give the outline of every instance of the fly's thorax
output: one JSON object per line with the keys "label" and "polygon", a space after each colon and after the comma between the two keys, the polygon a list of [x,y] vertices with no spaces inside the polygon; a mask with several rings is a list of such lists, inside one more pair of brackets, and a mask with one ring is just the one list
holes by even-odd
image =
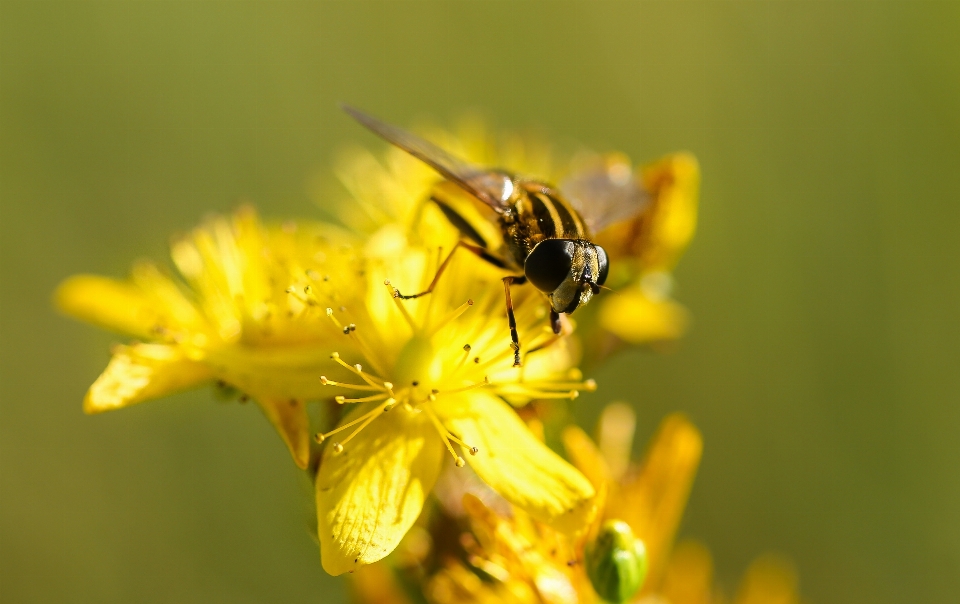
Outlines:
{"label": "fly's thorax", "polygon": [[583,239],[545,239],[537,244],[528,256],[524,265],[525,275],[532,284],[547,295],[555,312],[562,313],[571,313],[579,306],[587,303],[599,290],[606,278],[608,270],[607,256],[603,248]]}

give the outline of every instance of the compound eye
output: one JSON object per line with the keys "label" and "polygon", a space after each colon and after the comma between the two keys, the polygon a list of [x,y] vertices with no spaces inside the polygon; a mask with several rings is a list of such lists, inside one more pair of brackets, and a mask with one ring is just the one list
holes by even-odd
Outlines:
{"label": "compound eye", "polygon": [[600,245],[595,246],[598,264],[598,277],[596,283],[599,285],[603,285],[607,278],[609,269],[608,257],[605,251]]}
{"label": "compound eye", "polygon": [[548,239],[540,242],[528,256],[524,265],[524,274],[538,290],[546,293],[550,293],[557,289],[570,273],[574,254],[574,243],[568,240],[554,239]]}

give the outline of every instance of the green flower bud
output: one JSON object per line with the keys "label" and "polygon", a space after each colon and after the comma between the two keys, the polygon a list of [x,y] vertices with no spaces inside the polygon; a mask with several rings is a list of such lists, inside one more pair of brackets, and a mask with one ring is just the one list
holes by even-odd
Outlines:
{"label": "green flower bud", "polygon": [[594,589],[602,599],[619,604],[627,601],[640,589],[646,577],[648,564],[646,548],[641,540],[635,538],[629,525],[620,520],[612,520],[604,523],[595,539],[587,545],[585,553],[585,567]]}

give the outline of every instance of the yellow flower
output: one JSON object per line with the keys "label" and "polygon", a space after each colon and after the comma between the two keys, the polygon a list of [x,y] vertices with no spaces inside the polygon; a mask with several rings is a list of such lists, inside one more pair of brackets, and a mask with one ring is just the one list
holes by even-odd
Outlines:
{"label": "yellow flower", "polygon": [[68,279],[57,292],[57,303],[65,312],[147,341],[117,348],[106,371],[91,387],[84,404],[88,413],[117,408],[218,379],[255,397],[288,444],[299,466],[307,467],[311,456],[305,400],[327,399],[354,408],[320,440],[327,441],[315,480],[323,568],[335,575],[387,556],[415,521],[442,467],[445,449],[460,467],[469,459],[474,472],[511,502],[540,520],[572,533],[584,526],[592,512],[594,489],[584,476],[532,436],[508,402],[519,406],[533,399],[573,398],[580,389],[594,387],[572,367],[576,356],[567,339],[555,336],[549,328],[546,302],[535,291],[517,291],[514,297],[517,325],[526,347],[524,367],[513,367],[499,272],[469,253],[456,257],[432,294],[416,300],[397,300],[387,278],[406,289],[423,288],[436,271],[443,245],[450,250],[458,237],[452,227],[439,225],[431,235],[431,248],[397,245],[385,236],[354,245],[354,238],[319,224],[265,228],[248,208],[229,219],[217,218],[174,243],[172,256],[186,284],[180,284],[152,264],[138,263],[129,282],[84,275]]}
{"label": "yellow flower", "polygon": [[[568,429],[563,438],[576,464],[594,481],[606,503],[594,524],[616,517],[627,522],[648,547],[650,568],[643,588],[628,601],[638,604],[720,604],[730,601],[714,583],[711,557],[705,547],[695,542],[682,542],[673,550],[673,539],[700,455],[701,443],[698,431],[679,414],[666,417],[640,464],[631,463],[629,457],[634,427],[633,413],[624,405],[610,405],[601,418],[599,446],[577,428]],[[426,600],[435,604],[506,602],[521,604],[587,604],[600,602],[587,576],[584,551],[591,534],[572,537],[559,533],[514,507],[508,514],[494,509],[502,506],[494,499],[487,503],[469,493],[462,497],[467,529],[457,540],[463,552],[437,559],[421,554],[415,575]],[[767,553],[750,565],[733,600],[734,604],[800,604],[796,570],[787,561]],[[377,598],[401,594],[399,584],[390,573],[381,570],[359,582],[375,579]],[[374,602],[371,586],[354,584],[359,601]],[[451,541],[449,534],[433,533],[434,542]]]}
{"label": "yellow flower", "polygon": [[[438,249],[391,245],[389,261],[369,245],[365,277],[367,284],[364,305],[325,312],[338,329],[345,327],[356,356],[335,351],[334,360],[353,375],[351,384],[324,376],[323,383],[339,390],[338,403],[355,406],[334,429],[318,437],[325,445],[316,481],[316,491],[321,558],[325,571],[337,575],[379,560],[394,550],[419,515],[443,467],[444,454],[458,466],[469,464],[476,474],[505,498],[535,518],[568,533],[582,528],[592,514],[594,489],[587,479],[533,436],[508,403],[520,405],[533,399],[574,398],[580,389],[594,387],[571,366],[575,357],[567,339],[552,335],[545,300],[536,292],[518,289],[514,297],[517,324],[526,352],[523,367],[515,368],[505,319],[501,272],[471,254],[456,255],[432,294],[411,301],[394,298],[394,286],[409,291],[423,289],[435,273],[441,253]],[[450,250],[458,237],[451,227],[433,234],[432,240]],[[317,308],[328,306],[326,299],[317,298]]]}
{"label": "yellow flower", "polygon": [[603,300],[599,311],[600,325],[623,340],[635,344],[675,339],[684,334],[689,321],[686,310],[671,298],[673,280],[671,272],[693,236],[696,228],[700,175],[696,158],[686,153],[677,153],[663,158],[653,164],[640,168],[640,177],[650,195],[650,205],[634,219],[614,225],[598,235],[598,241],[608,252],[613,267],[610,282],[618,293]]}
{"label": "yellow flower", "polygon": [[[596,447],[579,428],[571,427],[564,432],[564,440],[573,461],[597,487],[606,506],[595,516],[593,532],[606,519],[616,518],[628,523],[636,536],[646,543],[650,567],[642,594],[655,593],[669,557],[669,547],[683,510],[700,452],[699,434],[681,415],[667,417],[654,439],[644,461],[638,469],[628,466],[630,444],[624,437],[632,438],[634,426],[631,411],[623,405],[611,405],[605,411],[601,423],[604,451]],[[508,517],[498,515],[468,494],[464,503],[476,545],[467,549],[467,567],[459,562],[450,563],[433,577],[424,588],[427,598],[438,604],[468,601],[494,601],[501,591],[524,595],[513,601],[583,603],[599,601],[587,577],[583,559],[584,540],[571,540],[534,521],[521,512]],[[498,579],[491,583],[471,582],[465,577],[477,571]]]}
{"label": "yellow flower", "polygon": [[649,569],[642,593],[655,592],[659,587],[701,455],[702,441],[698,430],[681,414],[673,414],[664,419],[652,440],[644,460],[636,466],[629,462],[635,423],[634,413],[627,405],[613,404],[604,409],[599,426],[599,446],[595,445],[579,427],[571,426],[564,431],[564,444],[574,464],[587,473],[591,481],[606,494],[603,513],[597,515],[596,523],[614,519],[625,521],[636,536],[644,542],[649,556]]}
{"label": "yellow flower", "polygon": [[[319,224],[263,226],[252,208],[244,207],[229,218],[215,218],[172,243],[172,256],[182,278],[182,282],[149,261],[136,264],[128,281],[90,275],[77,275],[66,280],[56,291],[56,303],[63,312],[142,341],[116,347],[108,367],[91,386],[84,401],[84,411],[94,413],[120,408],[218,380],[256,399],[289,448],[298,466],[306,468],[309,458],[309,426],[304,402],[325,396],[317,377],[334,366],[329,357],[329,342],[338,335],[334,324],[300,319],[307,305],[285,291],[290,284],[301,288],[309,273],[344,280],[356,269],[347,237]],[[299,284],[291,278],[296,272],[303,276]]]}

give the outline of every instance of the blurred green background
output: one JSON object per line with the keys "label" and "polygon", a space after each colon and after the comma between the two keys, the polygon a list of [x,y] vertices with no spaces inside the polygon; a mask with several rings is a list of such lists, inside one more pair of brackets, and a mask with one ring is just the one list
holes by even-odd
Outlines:
{"label": "blurred green background", "polygon": [[603,369],[600,392],[578,400],[578,418],[592,426],[601,404],[616,397],[636,404],[645,441],[665,412],[684,409],[705,432],[705,456],[681,533],[709,543],[723,583],[731,588],[750,559],[765,549],[789,553],[800,568],[802,591],[814,603],[960,602],[960,130],[960,3],[875,1],[569,2],[132,2],[0,2],[0,178],[2,201],[0,473],[0,597],[7,602],[338,602],[346,598],[341,582],[325,576],[309,534],[310,494],[278,439],[253,405],[219,405],[207,390],[92,418],[81,414],[82,394],[104,366],[116,337],[60,317],[51,309],[50,294],[60,279],[81,271],[123,276],[135,257],[165,258],[168,235],[192,226],[203,214],[252,199],[267,216],[320,216],[310,191],[318,174],[327,175],[337,150],[350,141],[374,142],[336,108],[346,100],[401,124],[425,117],[446,123],[476,108],[506,129],[534,127],[556,139],[623,151],[642,162],[681,148],[698,154],[704,174],[700,232],[678,271],[679,293],[696,318],[691,334],[673,354],[629,353]]}

